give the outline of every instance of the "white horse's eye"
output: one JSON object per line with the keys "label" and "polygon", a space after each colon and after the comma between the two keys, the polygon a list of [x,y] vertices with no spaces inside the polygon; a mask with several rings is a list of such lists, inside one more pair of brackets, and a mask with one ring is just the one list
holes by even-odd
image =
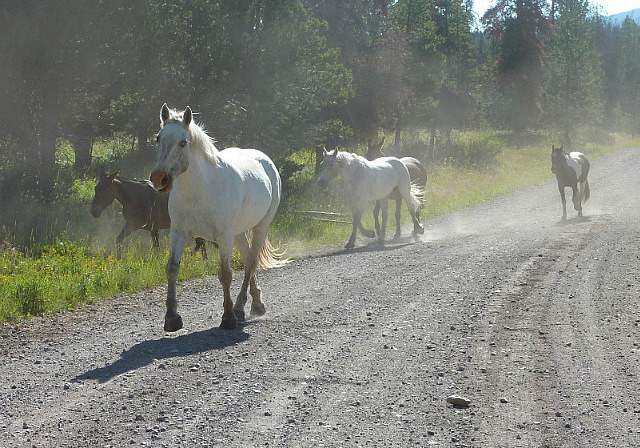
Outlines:
{"label": "white horse's eye", "polygon": [[187,143],[187,140],[183,140],[180,142],[180,146],[185,147]]}

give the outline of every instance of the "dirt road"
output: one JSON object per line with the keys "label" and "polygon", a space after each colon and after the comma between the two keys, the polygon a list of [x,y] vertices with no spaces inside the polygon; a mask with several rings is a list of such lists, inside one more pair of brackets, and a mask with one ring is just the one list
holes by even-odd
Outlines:
{"label": "dirt road", "polygon": [[[640,148],[621,151],[592,161],[590,180],[592,196],[580,221],[572,211],[566,224],[560,225],[561,205],[554,181],[426,223],[424,239],[416,244],[408,239],[379,248],[359,239],[353,252],[329,248],[283,268],[259,273],[267,315],[230,332],[217,329],[221,314],[221,291],[216,277],[182,284],[178,292],[185,328],[173,336],[163,334],[164,288],[115,299],[83,311],[6,326],[0,333],[0,447],[199,447],[357,447],[627,447],[640,446],[640,206]],[[471,399],[470,406],[457,408],[445,401],[452,393]]]}

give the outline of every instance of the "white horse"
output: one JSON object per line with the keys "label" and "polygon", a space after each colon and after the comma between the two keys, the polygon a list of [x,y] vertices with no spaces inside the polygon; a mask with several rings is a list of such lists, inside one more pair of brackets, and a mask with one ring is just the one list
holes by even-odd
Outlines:
{"label": "white horse", "polygon": [[407,167],[398,159],[394,157],[383,157],[370,161],[353,153],[341,152],[337,148],[332,152],[324,151],[324,158],[319,167],[317,180],[321,187],[326,187],[331,180],[337,176],[341,176],[345,185],[345,193],[351,207],[353,216],[353,228],[350,238],[345,247],[349,249],[354,247],[358,227],[366,237],[374,237],[375,233],[364,228],[361,223],[361,218],[366,204],[379,199],[382,210],[382,226],[378,233],[378,240],[380,244],[384,244],[388,214],[388,197],[396,188],[406,203],[414,224],[414,234],[423,234],[424,230],[417,216],[420,208],[423,191],[419,186],[411,183]]}
{"label": "white horse", "polygon": [[[157,136],[158,160],[150,176],[154,186],[161,193],[170,193],[168,208],[171,217],[170,238],[170,254],[166,269],[168,284],[164,330],[168,332],[178,331],[184,325],[177,311],[176,286],[180,262],[186,245],[194,236],[216,241],[219,247],[220,267],[218,276],[223,288],[224,298],[221,328],[235,328],[238,320],[243,320],[248,288],[252,297],[251,315],[263,315],[265,311],[255,274],[258,262],[265,268],[278,266],[288,262],[279,259],[267,239],[267,232],[278,208],[281,196],[281,181],[274,163],[263,153],[254,149],[229,148],[218,152],[212,140],[203,129],[192,121],[192,111],[188,106],[183,113],[169,109],[165,103],[160,112],[161,129]],[[234,307],[229,291],[232,279],[231,255],[234,242],[245,264],[244,279]],[[251,236],[250,243],[247,234]]]}

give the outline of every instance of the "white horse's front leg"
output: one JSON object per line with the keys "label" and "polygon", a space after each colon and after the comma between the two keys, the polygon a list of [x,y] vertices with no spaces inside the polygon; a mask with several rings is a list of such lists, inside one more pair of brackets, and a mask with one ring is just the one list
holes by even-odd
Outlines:
{"label": "white horse's front leg", "polygon": [[179,273],[181,259],[183,255],[187,240],[186,236],[171,229],[170,237],[171,243],[170,255],[166,267],[166,272],[168,283],[167,289],[166,310],[164,329],[167,332],[173,332],[183,328],[183,323],[181,317],[177,311],[177,305],[176,284]]}
{"label": "white horse's front leg", "polygon": [[237,327],[237,320],[233,308],[233,302],[231,298],[230,289],[232,281],[231,256],[233,247],[233,237],[229,235],[220,238],[217,242],[219,247],[220,265],[218,277],[223,289],[223,293],[224,297],[223,302],[223,314],[220,328],[227,329],[232,329]]}
{"label": "white horse's front leg", "polygon": [[345,247],[347,249],[351,249],[355,247],[355,242],[358,228],[360,224],[363,211],[361,208],[353,208],[353,214],[352,233]]}

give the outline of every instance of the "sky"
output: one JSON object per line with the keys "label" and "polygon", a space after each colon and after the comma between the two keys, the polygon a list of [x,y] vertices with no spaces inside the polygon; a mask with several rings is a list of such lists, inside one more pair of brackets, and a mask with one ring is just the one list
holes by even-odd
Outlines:
{"label": "sky", "polygon": [[[640,8],[640,0],[593,0],[589,2],[593,5],[599,5],[602,7],[601,14],[606,15],[616,14],[618,13]],[[487,9],[495,4],[495,0],[474,0],[474,10],[478,17],[481,17]]]}

